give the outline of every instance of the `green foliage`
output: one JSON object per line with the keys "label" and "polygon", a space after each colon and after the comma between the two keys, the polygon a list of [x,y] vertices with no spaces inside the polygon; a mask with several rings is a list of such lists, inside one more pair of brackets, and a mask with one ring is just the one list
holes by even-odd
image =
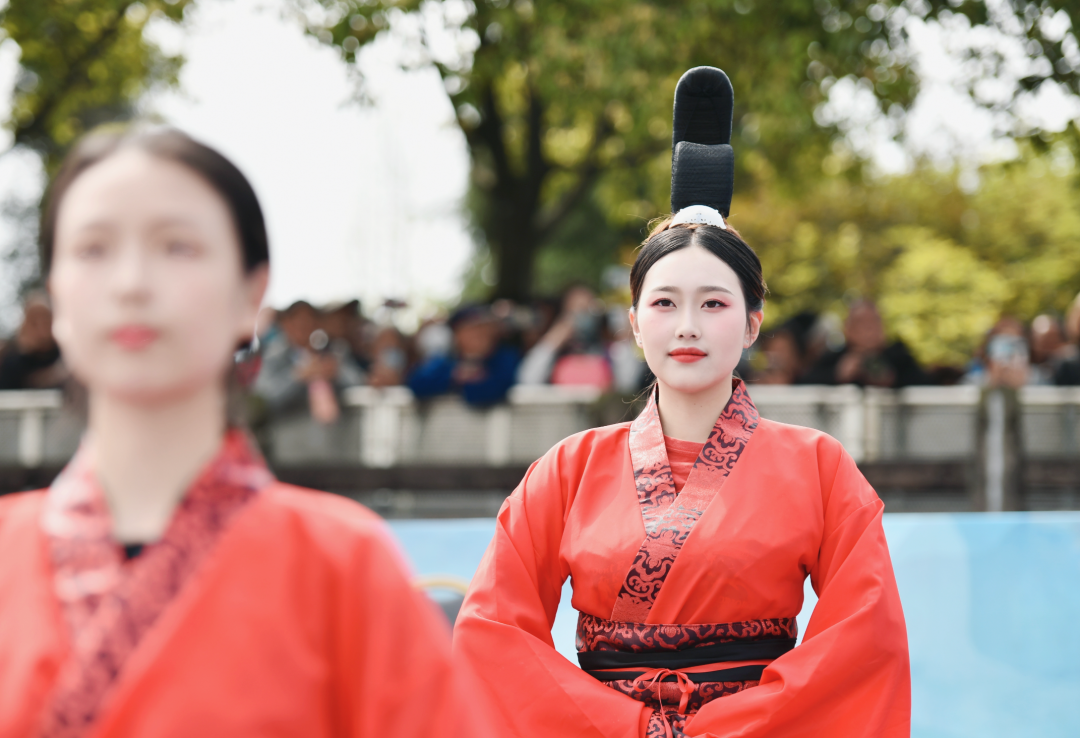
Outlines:
{"label": "green foliage", "polygon": [[191,0],[10,0],[0,14],[0,32],[20,46],[20,73],[13,100],[12,115],[6,126],[14,133],[14,145],[28,147],[43,155],[48,172],[54,171],[68,147],[81,133],[99,123],[128,117],[133,104],[148,88],[160,84],[174,84],[182,59],[164,54],[143,37],[143,28],[152,17],[162,17],[179,22]]}
{"label": "green foliage", "polygon": [[[651,0],[472,0],[294,0],[309,10],[309,31],[353,62],[360,49],[390,27],[412,28],[416,65],[432,64],[441,74],[471,152],[473,196],[469,200],[481,247],[495,260],[497,295],[520,298],[554,278],[559,255],[578,261],[595,244],[601,253],[610,252],[612,237],[625,245],[640,235],[641,223],[668,210],[672,95],[680,74],[694,65],[715,65],[727,70],[736,91],[734,126],[738,191],[756,199],[819,197],[821,188],[841,190],[848,184],[829,181],[822,168],[856,183],[863,175],[858,161],[831,149],[836,131],[815,125],[814,111],[825,99],[822,85],[846,76],[860,78],[876,94],[883,110],[894,104],[904,108],[912,101],[917,83],[907,67],[903,22],[918,4],[925,18],[946,18],[957,14],[1029,41],[1029,54],[1044,61],[1020,86],[1029,90],[1049,81],[1080,90],[1080,76],[1066,59],[1074,35],[1049,33],[1039,18],[1055,9],[1048,4],[997,4],[993,15],[982,2],[930,1],[917,4],[860,0]],[[793,284],[856,266],[868,280],[872,262],[850,263],[858,237],[850,228],[840,233],[825,219],[799,232],[803,251],[823,253],[826,261],[801,259],[795,274],[782,276]],[[569,252],[561,245],[582,234],[567,224],[572,212],[600,207],[608,237],[586,237]],[[1078,17],[1076,3],[1060,3],[1070,18]]]}
{"label": "green foliage", "polygon": [[963,366],[973,354],[986,332],[996,322],[1011,292],[1007,278],[975,255],[971,249],[965,248],[927,229],[912,227],[889,229],[885,238],[898,246],[899,255],[883,276],[879,297],[879,306],[884,319],[893,329],[893,333],[911,347],[919,360],[929,365]]}
{"label": "green foliage", "polygon": [[1075,171],[1062,162],[1059,151],[1040,156],[1028,149],[1020,161],[983,168],[979,186],[970,194],[957,186],[955,172],[940,172],[924,166],[910,175],[866,181],[832,177],[801,197],[782,196],[767,188],[753,196],[740,196],[734,204],[731,222],[760,254],[770,290],[765,323],[773,326],[802,310],[830,310],[843,314],[851,297],[868,297],[878,300],[889,331],[909,344],[920,360],[930,364],[960,364],[980,342],[985,332],[1003,312],[1028,320],[1042,312],[1063,314],[1080,287],[1080,212]]}
{"label": "green foliage", "polygon": [[[883,18],[862,3],[845,3],[853,14],[831,31],[832,5],[795,0],[756,5],[750,0],[669,0],[662,2],[615,0],[569,0],[535,3],[524,0],[478,0],[471,4],[413,0],[321,0],[325,14],[311,22],[310,32],[339,48],[347,61],[392,23],[416,25],[417,58],[436,67],[443,78],[471,152],[476,224],[498,265],[497,295],[524,297],[533,286],[534,254],[558,240],[558,233],[574,210],[599,205],[609,226],[620,232],[666,210],[673,90],[680,75],[690,67],[707,63],[727,69],[736,90],[735,126],[740,183],[751,184],[757,172],[745,164],[753,151],[779,177],[795,177],[802,169],[818,172],[832,135],[814,125],[813,110],[824,99],[818,81],[829,76],[854,75],[867,78],[886,102],[909,103],[913,87],[899,55],[890,53],[892,39]],[[431,27],[447,28],[453,47],[467,52],[442,54]]]}

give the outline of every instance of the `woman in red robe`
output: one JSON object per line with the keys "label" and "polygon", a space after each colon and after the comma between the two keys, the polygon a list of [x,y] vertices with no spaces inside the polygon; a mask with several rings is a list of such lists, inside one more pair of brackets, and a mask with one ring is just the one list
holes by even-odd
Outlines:
{"label": "woman in red robe", "polygon": [[244,432],[227,422],[228,384],[236,346],[250,337],[267,282],[268,252],[264,223],[254,192],[242,174],[221,155],[175,131],[94,134],[74,150],[52,185],[42,233],[43,257],[55,310],[54,330],[68,365],[89,391],[89,429],[78,453],[48,490],[0,497],[0,737],[125,738],[279,736],[485,736],[472,722],[467,677],[451,671],[449,631],[432,604],[410,586],[405,566],[381,519],[349,500],[277,483]]}
{"label": "woman in red robe", "polygon": [[[645,242],[631,273],[632,321],[636,337],[657,380],[644,411],[635,421],[583,432],[558,444],[534,465],[500,511],[495,536],[471,585],[455,629],[455,652],[477,669],[506,735],[569,738],[630,736],[896,738],[910,733],[910,681],[905,625],[881,521],[883,505],[839,443],[821,432],[760,419],[745,385],[732,374],[743,350],[757,339],[766,290],[757,256],[725,222],[731,198],[731,85],[720,70],[700,67],[685,74],[676,94],[671,218],[660,224]],[[564,583],[569,576],[578,617],[578,668],[555,652],[550,633]],[[808,575],[819,598],[802,643],[796,648],[796,623]]]}

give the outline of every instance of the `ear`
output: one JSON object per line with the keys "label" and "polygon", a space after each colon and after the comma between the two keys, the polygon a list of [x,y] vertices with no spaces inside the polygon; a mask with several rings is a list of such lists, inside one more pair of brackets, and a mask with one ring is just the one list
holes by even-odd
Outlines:
{"label": "ear", "polygon": [[241,323],[238,327],[239,337],[243,340],[249,340],[255,331],[259,313],[268,287],[270,274],[268,264],[264,263],[256,267],[250,272],[244,275],[244,290]]}
{"label": "ear", "polygon": [[748,316],[746,331],[744,339],[744,349],[748,348],[755,343],[759,335],[764,313],[763,309],[758,311],[750,312]]}
{"label": "ear", "polygon": [[70,326],[64,315],[62,315],[56,308],[56,303],[52,286],[52,277],[51,274],[46,278],[45,287],[50,299],[50,302],[53,308],[52,313],[52,330],[53,336],[62,351],[70,335]]}
{"label": "ear", "polygon": [[629,320],[636,343],[638,347],[643,349],[643,344],[636,318],[636,311],[634,307],[631,307],[628,312]]}

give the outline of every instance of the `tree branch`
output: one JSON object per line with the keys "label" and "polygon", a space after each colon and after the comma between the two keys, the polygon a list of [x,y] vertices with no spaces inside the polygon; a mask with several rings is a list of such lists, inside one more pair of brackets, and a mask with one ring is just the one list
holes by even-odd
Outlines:
{"label": "tree branch", "polygon": [[599,176],[601,168],[598,158],[599,151],[610,130],[610,125],[602,114],[595,128],[592,143],[581,166],[579,167],[577,181],[573,187],[561,197],[557,203],[539,216],[536,226],[537,242],[542,243],[551,235],[573,210],[587,193]]}
{"label": "tree branch", "polygon": [[33,146],[32,139],[38,130],[43,137],[48,138],[48,120],[67,92],[78,82],[86,81],[90,63],[101,55],[104,51],[118,36],[128,8],[134,4],[136,0],[131,0],[118,7],[113,23],[104,29],[96,40],[86,48],[81,55],[69,63],[67,73],[56,87],[53,95],[45,99],[29,124],[16,126],[14,133],[13,147],[22,144]]}

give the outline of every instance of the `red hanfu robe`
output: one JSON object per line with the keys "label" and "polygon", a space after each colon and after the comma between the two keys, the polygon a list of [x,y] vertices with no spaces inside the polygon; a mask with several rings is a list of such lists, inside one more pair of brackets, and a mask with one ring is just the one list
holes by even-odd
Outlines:
{"label": "red hanfu robe", "polygon": [[222,449],[186,493],[162,538],[129,560],[111,537],[111,519],[84,447],[48,491],[0,497],[0,737],[163,738],[235,738],[239,736],[474,736],[467,679],[450,669],[449,629],[432,604],[410,586],[397,549],[380,518],[349,500],[276,483],[240,432],[229,432]]}
{"label": "red hanfu robe", "polygon": [[[910,681],[905,624],[881,522],[883,505],[839,443],[821,432],[762,420],[739,381],[680,493],[675,492],[654,397],[635,422],[591,430],[566,439],[534,464],[500,511],[495,536],[473,581],[455,627],[455,654],[474,666],[497,709],[496,724],[506,735],[559,738],[673,735],[760,738],[803,736],[898,738],[910,733]],[[578,648],[584,671],[555,652],[550,633],[566,577],[571,577],[574,607],[579,611]],[[807,575],[819,597],[802,644],[792,649]]]}

